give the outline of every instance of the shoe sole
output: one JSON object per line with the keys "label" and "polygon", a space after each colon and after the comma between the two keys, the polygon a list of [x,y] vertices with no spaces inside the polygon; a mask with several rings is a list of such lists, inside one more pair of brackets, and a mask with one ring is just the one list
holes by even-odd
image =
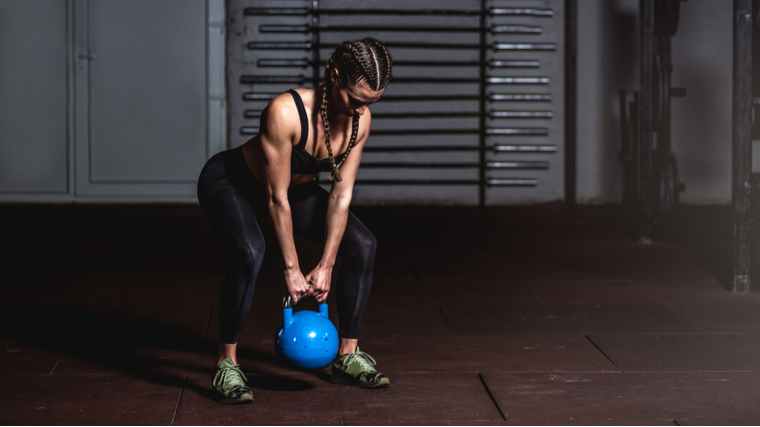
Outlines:
{"label": "shoe sole", "polygon": [[248,404],[252,403],[254,399],[252,394],[244,394],[237,398],[230,398],[225,396],[219,392],[215,390],[217,395],[219,398],[219,402],[225,404]]}
{"label": "shoe sole", "polygon": [[356,387],[364,389],[379,388],[383,388],[387,387],[391,384],[389,383],[374,384],[364,383],[356,380],[351,376],[337,369],[333,369],[331,373],[332,382],[335,384],[356,386]]}

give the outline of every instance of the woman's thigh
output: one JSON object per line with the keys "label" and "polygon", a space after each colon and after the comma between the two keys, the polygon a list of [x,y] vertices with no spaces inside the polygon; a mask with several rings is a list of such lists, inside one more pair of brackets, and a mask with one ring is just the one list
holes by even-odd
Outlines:
{"label": "woman's thigh", "polygon": [[[330,193],[313,181],[306,184],[292,188],[289,195],[292,213],[294,234],[313,242],[324,246],[327,215],[327,206]],[[346,226],[340,246],[340,250],[348,250],[353,252],[358,246],[374,245],[374,236],[358,218],[349,210]]]}
{"label": "woman's thigh", "polygon": [[244,190],[238,189],[228,178],[211,173],[202,175],[199,181],[198,194],[200,205],[205,217],[215,233],[229,249],[234,250],[242,243],[248,246],[247,250],[254,249],[263,252],[264,238],[255,215],[256,209],[255,200],[251,200],[251,195]]}

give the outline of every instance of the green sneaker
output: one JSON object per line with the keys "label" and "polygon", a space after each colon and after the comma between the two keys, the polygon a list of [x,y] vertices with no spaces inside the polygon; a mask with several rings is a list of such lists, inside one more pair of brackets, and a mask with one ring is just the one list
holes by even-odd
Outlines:
{"label": "green sneaker", "polygon": [[253,402],[253,396],[245,383],[247,379],[238,365],[233,364],[232,360],[228,357],[216,368],[213,376],[212,385],[215,391],[219,393],[221,402],[226,404],[249,403]]}
{"label": "green sneaker", "polygon": [[377,363],[374,359],[366,353],[360,351],[357,346],[355,353],[346,354],[336,359],[332,364],[332,380],[334,384],[354,385],[360,388],[377,388],[390,386],[390,382],[388,378],[373,367]]}

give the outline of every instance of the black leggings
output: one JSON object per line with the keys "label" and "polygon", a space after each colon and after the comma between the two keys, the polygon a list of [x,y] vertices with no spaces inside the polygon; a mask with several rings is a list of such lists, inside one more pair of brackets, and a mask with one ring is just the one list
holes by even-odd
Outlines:
{"label": "black leggings", "polygon": [[[198,198],[204,215],[216,234],[231,252],[231,267],[221,289],[219,306],[220,328],[220,339],[222,343],[237,343],[250,309],[256,279],[260,269],[265,249],[265,241],[254,214],[256,212],[269,218],[266,190],[264,184],[257,180],[251,172],[240,147],[216,154],[207,162],[201,173],[198,184]],[[339,333],[341,338],[358,338],[361,322],[371,289],[376,243],[374,236],[356,217],[353,213],[349,212],[346,228],[338,250],[342,265],[337,280],[336,299],[339,316]],[[315,243],[324,244],[328,192],[313,181],[293,187],[288,190],[288,198],[291,208],[294,234]]]}

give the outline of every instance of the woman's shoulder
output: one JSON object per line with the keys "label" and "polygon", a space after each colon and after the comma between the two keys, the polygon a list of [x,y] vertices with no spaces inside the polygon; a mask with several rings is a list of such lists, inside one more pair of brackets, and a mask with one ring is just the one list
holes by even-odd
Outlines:
{"label": "woman's shoulder", "polygon": [[291,121],[294,117],[296,122],[298,122],[298,112],[297,107],[291,94],[286,92],[275,97],[269,102],[262,115],[262,119],[279,122],[284,120]]}
{"label": "woman's shoulder", "polygon": [[292,95],[288,92],[284,92],[271,99],[266,108],[271,111],[286,109],[291,105],[295,109],[295,104]]}
{"label": "woman's shoulder", "polygon": [[[296,113],[296,118],[298,112],[295,100],[289,90],[277,96],[270,101],[266,109],[269,110],[270,114],[288,114]],[[300,96],[302,102],[307,105],[313,99],[313,89],[303,88],[292,89]]]}
{"label": "woman's shoulder", "polygon": [[[313,88],[297,88],[293,89],[300,97],[304,105],[307,110],[312,109],[309,107],[316,105],[315,100],[316,90]],[[287,93],[285,93],[289,96],[293,97]]]}
{"label": "woman's shoulder", "polygon": [[260,125],[261,133],[264,133],[271,137],[275,134],[292,139],[296,133],[300,131],[300,119],[297,107],[290,93],[285,92],[272,99],[262,113],[260,119]]}

